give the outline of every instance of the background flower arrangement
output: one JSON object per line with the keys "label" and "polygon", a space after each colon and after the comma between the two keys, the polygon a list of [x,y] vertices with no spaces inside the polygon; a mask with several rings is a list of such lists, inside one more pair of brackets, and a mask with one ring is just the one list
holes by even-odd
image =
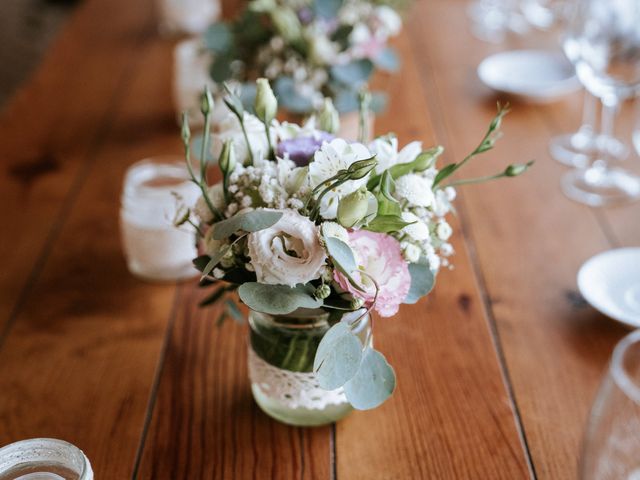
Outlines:
{"label": "background flower arrangement", "polygon": [[[210,26],[203,39],[205,47],[212,54],[211,77],[218,85],[226,81],[235,81],[246,84],[242,90],[245,95],[251,96],[253,82],[259,77],[265,77],[273,82],[273,87],[281,107],[293,113],[306,114],[320,107],[325,97],[331,98],[340,113],[354,111],[358,109],[358,92],[376,69],[396,71],[399,61],[393,49],[388,44],[389,39],[401,31],[402,21],[395,9],[382,1],[374,2],[363,0],[252,0],[244,11],[230,22],[220,22]],[[384,95],[376,93],[372,99],[372,106],[375,111],[383,105]]]}
{"label": "background flower arrangement", "polygon": [[[329,102],[303,125],[276,121],[277,101],[266,79],[258,79],[254,116],[246,112],[238,95],[230,93],[224,100],[231,113],[226,128],[213,138],[213,147],[223,179],[210,186],[206,180],[206,164],[202,161],[199,175],[191,168],[188,119],[183,120],[183,139],[191,178],[203,192],[194,209],[183,209],[176,224],[191,223],[196,227],[201,255],[194,261],[207,285],[223,283],[202,304],[209,304],[227,297],[227,314],[238,316],[240,311],[227,294],[237,290],[240,300],[253,310],[271,315],[286,315],[303,308],[327,311],[332,326],[307,355],[313,355],[313,370],[320,386],[328,391],[343,387],[347,399],[355,408],[366,409],[380,405],[395,389],[395,374],[382,354],[374,349],[368,334],[364,341],[353,332],[372,310],[382,317],[394,316],[402,303],[414,303],[432,290],[438,269],[448,264],[454,248],[447,242],[453,231],[446,219],[455,198],[454,185],[520,175],[531,165],[511,165],[494,176],[450,182],[448,178],[475,156],[493,148],[505,109],[500,109],[478,147],[462,161],[437,168],[436,161],[443,151],[442,146],[423,150],[421,142],[412,142],[401,149],[392,133],[367,142],[365,123],[367,95],[361,95],[361,141],[352,143],[333,136],[338,127],[338,114]],[[213,106],[213,96],[206,90],[201,104],[207,131]],[[208,149],[208,134],[202,142],[201,159]]]}

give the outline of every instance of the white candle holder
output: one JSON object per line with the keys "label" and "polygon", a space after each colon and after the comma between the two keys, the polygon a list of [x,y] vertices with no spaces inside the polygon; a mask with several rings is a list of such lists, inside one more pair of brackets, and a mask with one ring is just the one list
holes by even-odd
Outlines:
{"label": "white candle holder", "polygon": [[221,8],[219,0],[157,0],[157,6],[159,17],[160,32],[164,35],[172,35],[187,34],[196,35],[205,31],[210,24],[217,20],[221,12]]}
{"label": "white candle holder", "polygon": [[120,217],[123,249],[127,260],[128,267],[132,274],[147,280],[166,281],[180,280],[196,276],[198,273],[191,261],[197,254],[194,228],[188,225],[176,227],[173,223],[180,205],[194,205],[199,195],[199,189],[190,179],[183,160],[176,156],[167,156],[147,159],[132,165],[126,173],[121,202],[121,212]]}
{"label": "white candle holder", "polygon": [[25,440],[10,444],[0,449],[0,479],[19,480],[94,480],[93,472],[89,461],[82,451],[73,445],[63,440],[43,438]]}

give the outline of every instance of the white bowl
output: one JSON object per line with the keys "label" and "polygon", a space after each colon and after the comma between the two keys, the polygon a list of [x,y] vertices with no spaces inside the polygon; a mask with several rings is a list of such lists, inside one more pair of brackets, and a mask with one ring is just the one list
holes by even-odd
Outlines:
{"label": "white bowl", "polygon": [[584,263],[580,269],[577,276],[578,288],[585,299],[595,308],[611,318],[634,328],[640,327],[640,248],[623,248],[604,252],[594,256]]}
{"label": "white bowl", "polygon": [[478,75],[482,82],[490,88],[498,92],[508,94],[533,103],[547,103],[558,100],[562,97],[581,88],[573,66],[561,52],[557,52],[541,50],[518,50],[498,53],[488,57],[482,61],[478,68]]}

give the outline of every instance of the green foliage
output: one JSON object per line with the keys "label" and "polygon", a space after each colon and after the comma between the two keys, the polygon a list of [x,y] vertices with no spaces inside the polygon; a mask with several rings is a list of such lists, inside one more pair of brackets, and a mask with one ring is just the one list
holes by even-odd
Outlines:
{"label": "green foliage", "polygon": [[283,285],[269,285],[256,282],[248,282],[243,284],[237,289],[241,300],[250,308],[256,311],[268,314],[277,315],[288,314],[300,308],[318,308],[322,306],[322,301],[317,300],[314,296],[315,288],[310,285],[298,285],[293,288]]}
{"label": "green foliage", "polygon": [[215,53],[222,54],[230,51],[233,47],[233,37],[231,29],[228,24],[221,22],[212,25],[205,31],[202,38],[206,48]]}
{"label": "green foliage", "polygon": [[362,354],[362,344],[346,323],[339,322],[330,329],[323,337],[316,352],[313,369],[316,375],[320,387],[327,390],[332,390],[341,387],[355,375],[359,367]]}
{"label": "green foliage", "polygon": [[281,76],[274,82],[274,91],[279,103],[287,110],[293,113],[303,114],[313,110],[313,105],[310,99],[301,95],[295,87],[296,83],[291,77]]}
{"label": "green foliage", "polygon": [[405,227],[415,222],[407,222],[397,215],[378,215],[370,222],[369,222],[365,228],[370,231],[382,233],[388,233],[397,232],[401,230]]}
{"label": "green foliage", "polygon": [[411,279],[411,284],[410,289],[404,301],[407,304],[415,304],[422,297],[431,292],[435,284],[435,276],[426,261],[424,261],[417,263],[412,263],[408,266]]}
{"label": "green foliage", "polygon": [[394,370],[389,364],[381,353],[368,346],[365,351],[357,372],[344,386],[345,395],[351,404],[355,409],[362,410],[373,409],[380,405],[390,397],[395,389],[396,381]]}
{"label": "green foliage", "polygon": [[313,3],[313,7],[316,15],[323,18],[330,19],[335,18],[343,3],[343,0],[315,0]]}
{"label": "green foliage", "polygon": [[390,72],[397,72],[400,66],[400,60],[397,54],[394,49],[390,47],[387,47],[379,53],[374,59],[375,66],[383,70]]}
{"label": "green foliage", "polygon": [[370,60],[366,59],[362,59],[358,60],[355,60],[347,64],[341,65],[335,65],[330,68],[330,75],[332,79],[344,85],[350,86],[352,89],[366,83],[373,72],[374,66]]}
{"label": "green foliage", "polygon": [[283,214],[282,212],[265,210],[255,210],[250,212],[242,214],[238,214],[232,217],[214,224],[212,227],[214,229],[212,237],[216,240],[221,240],[225,239],[239,231],[254,232],[265,229],[270,227],[279,221]]}

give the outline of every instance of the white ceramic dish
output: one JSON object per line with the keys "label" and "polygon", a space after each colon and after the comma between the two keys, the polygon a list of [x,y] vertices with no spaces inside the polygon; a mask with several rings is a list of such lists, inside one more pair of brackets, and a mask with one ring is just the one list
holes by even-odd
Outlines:
{"label": "white ceramic dish", "polygon": [[579,271],[577,277],[578,287],[582,295],[591,305],[602,313],[622,323],[635,328],[640,327],[640,248],[623,248],[607,251],[596,255],[585,262]]}
{"label": "white ceramic dish", "polygon": [[478,67],[478,75],[482,82],[490,88],[498,92],[507,94],[532,103],[548,103],[558,100],[564,96],[581,88],[573,66],[561,52],[557,52],[541,50],[516,50],[498,53],[485,58]]}

